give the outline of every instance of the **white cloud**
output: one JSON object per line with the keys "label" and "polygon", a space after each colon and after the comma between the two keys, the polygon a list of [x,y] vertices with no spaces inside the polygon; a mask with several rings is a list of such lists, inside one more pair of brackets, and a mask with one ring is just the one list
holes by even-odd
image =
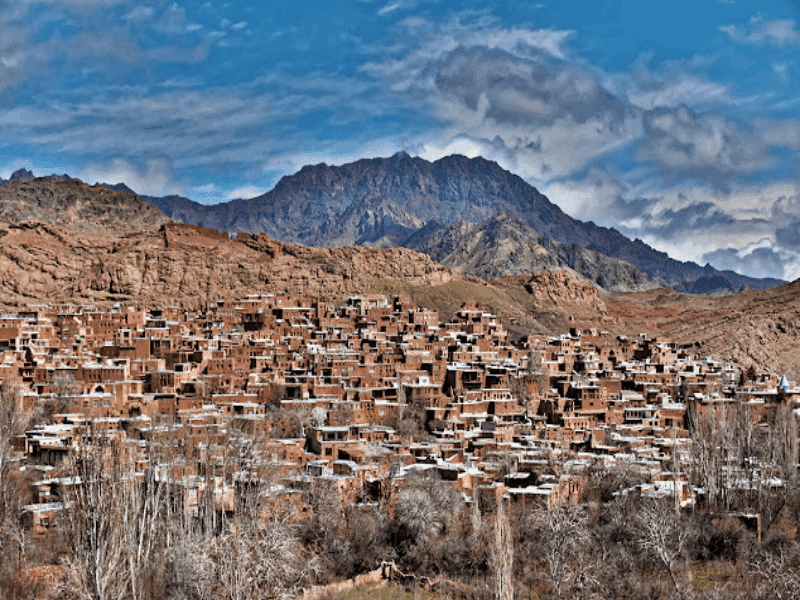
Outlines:
{"label": "white cloud", "polygon": [[533,29],[523,27],[501,28],[491,19],[466,20],[459,15],[444,24],[436,24],[419,17],[412,17],[400,22],[405,29],[405,55],[396,59],[385,59],[387,50],[402,51],[402,48],[374,48],[375,53],[381,56],[381,60],[369,62],[362,66],[363,70],[392,82],[393,89],[400,91],[410,89],[423,83],[431,84],[431,66],[435,67],[439,59],[459,48],[483,47],[489,50],[501,50],[518,57],[530,57],[532,52],[543,52],[553,57],[563,60],[567,58],[565,46],[575,32],[567,30]]}
{"label": "white cloud", "polygon": [[248,199],[263,195],[268,191],[268,189],[250,185],[246,185],[232,190],[225,195],[225,200],[242,199]]}
{"label": "white cloud", "polygon": [[196,193],[203,194],[207,194],[219,192],[220,190],[217,185],[213,183],[209,183],[201,186],[196,186],[189,189]]}
{"label": "white cloud", "polygon": [[157,29],[165,33],[176,34],[180,33],[186,30],[186,11],[174,2],[168,9],[164,11],[155,25]]}
{"label": "white cloud", "polygon": [[124,158],[117,158],[106,162],[89,164],[83,168],[78,177],[89,184],[106,183],[110,184],[123,183],[136,192],[143,195],[158,196],[183,193],[183,187],[175,181],[175,174],[168,158],[149,159],[145,161],[144,168],[139,168]]}
{"label": "white cloud", "polygon": [[418,137],[415,146],[423,157],[434,159],[455,152],[470,155],[479,153],[526,178],[541,183],[573,173],[598,157],[629,144],[642,134],[641,120],[625,103],[604,88],[597,73],[569,59],[566,46],[574,32],[548,29],[504,28],[486,17],[472,19],[457,17],[445,24],[434,24],[418,16],[401,22],[408,36],[406,53],[401,46],[390,52],[398,58],[365,64],[364,70],[380,79],[392,91],[405,96],[416,105],[425,102],[444,125]]}
{"label": "white cloud", "polygon": [[139,21],[147,19],[151,17],[154,13],[154,9],[150,7],[144,6],[137,6],[132,10],[121,18],[124,20],[133,21]]}
{"label": "white cloud", "polygon": [[684,104],[674,109],[662,108],[644,112],[644,129],[647,142],[642,146],[640,154],[643,159],[653,161],[668,173],[673,174],[684,171],[696,177],[723,184],[734,174],[745,175],[770,168],[774,161],[766,146],[755,134],[716,114],[708,112],[697,114]]}
{"label": "white cloud", "polygon": [[212,182],[204,185],[191,187],[186,190],[189,198],[203,204],[213,204],[219,202],[222,196],[222,189],[217,185]]}
{"label": "white cloud", "polygon": [[800,254],[777,246],[767,237],[739,248],[733,247],[721,248],[705,254],[702,259],[709,262],[718,269],[732,270],[741,274],[790,280],[800,278]]}
{"label": "white cloud", "polygon": [[378,15],[385,15],[395,11],[402,7],[402,2],[393,2],[383,6],[382,8],[378,10]]}
{"label": "white cloud", "polygon": [[619,213],[612,208],[622,199],[631,197],[635,192],[631,187],[618,180],[603,170],[591,169],[587,177],[581,180],[567,179],[555,181],[543,187],[539,190],[569,215],[582,220],[590,220],[604,224],[616,224],[622,219],[636,218],[636,211]]}
{"label": "white cloud", "polygon": [[770,120],[760,119],[755,122],[755,127],[757,134],[764,143],[770,146],[783,147],[790,148],[794,150],[800,150],[800,120]]}
{"label": "white cloud", "polygon": [[761,184],[735,185],[726,194],[711,185],[698,185],[690,181],[684,181],[667,188],[659,180],[647,180],[638,184],[630,184],[604,170],[593,169],[581,180],[568,179],[551,183],[540,190],[570,215],[609,227],[614,227],[631,238],[637,237],[674,258],[703,264],[708,261],[717,268],[730,269],[755,277],[795,278],[800,275],[800,261],[796,260],[800,246],[800,184],[787,180]]}
{"label": "white cloud", "polygon": [[621,97],[627,98],[630,103],[640,108],[649,109],[660,107],[676,107],[682,104],[691,106],[711,102],[726,102],[730,100],[730,86],[709,80],[693,72],[692,66],[682,61],[674,61],[663,63],[658,70],[651,70],[648,65],[651,56],[645,55],[636,64],[630,73],[617,74],[604,78],[603,82],[609,90]]}
{"label": "white cloud", "polygon": [[795,21],[787,19],[769,21],[765,21],[760,17],[753,17],[746,26],[729,25],[720,27],[720,31],[729,35],[732,40],[741,43],[760,44],[767,43],[782,46],[788,44],[800,44],[800,32]]}
{"label": "white cloud", "polygon": [[408,150],[415,144],[407,138],[403,137],[389,137],[360,142],[351,141],[328,143],[298,152],[292,148],[273,156],[261,166],[264,172],[275,171],[287,174],[293,174],[300,170],[303,166],[324,163],[331,165],[343,165],[367,157],[388,157],[402,150]]}

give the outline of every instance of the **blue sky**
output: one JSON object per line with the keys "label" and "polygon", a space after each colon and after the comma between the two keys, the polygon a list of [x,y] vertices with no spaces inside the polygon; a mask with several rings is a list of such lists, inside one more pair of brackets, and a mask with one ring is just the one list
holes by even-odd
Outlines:
{"label": "blue sky", "polygon": [[632,1],[457,2],[413,0],[355,0],[348,2],[130,2],[123,0],[0,0],[0,176],[25,166],[37,174],[68,173],[88,181],[124,182],[144,195],[178,193],[206,203],[257,195],[271,189],[280,177],[310,163],[340,164],[364,157],[387,156],[401,150],[433,160],[448,154],[484,155],[526,179],[573,216],[621,230],[677,257],[757,276],[800,278],[800,9],[796,1],[678,0],[667,3]]}

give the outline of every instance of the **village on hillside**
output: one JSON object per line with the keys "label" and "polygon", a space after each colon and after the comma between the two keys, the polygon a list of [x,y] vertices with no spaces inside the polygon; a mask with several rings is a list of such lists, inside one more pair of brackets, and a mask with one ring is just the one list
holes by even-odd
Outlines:
{"label": "village on hillside", "polygon": [[[773,421],[780,407],[790,406],[799,391],[784,377],[726,366],[666,340],[639,336],[614,338],[604,331],[574,329],[558,337],[532,336],[513,342],[500,319],[474,304],[465,304],[450,321],[442,322],[436,312],[414,306],[400,297],[354,296],[341,306],[293,295],[253,295],[234,302],[217,301],[198,314],[176,309],[145,310],[126,306],[32,306],[0,318],[0,373],[6,394],[37,420],[11,440],[13,469],[26,472],[36,500],[23,507],[32,536],[46,536],[57,527],[71,488],[80,482],[66,467],[69,457],[99,439],[113,440],[131,473],[141,475],[154,464],[174,503],[186,515],[198,515],[203,502],[212,502],[215,514],[231,513],[253,478],[268,478],[274,507],[298,521],[308,517],[320,480],[336,491],[342,506],[359,503],[390,504],[407,477],[415,472],[431,473],[486,511],[504,498],[509,505],[554,507],[583,502],[593,491],[589,484],[597,473],[623,467],[631,479],[625,492],[664,498],[686,508],[707,502],[713,484],[730,490],[744,486],[741,465],[720,464],[718,474],[697,469],[692,459],[698,423],[717,423],[745,407],[749,427]],[[780,465],[754,465],[759,485],[782,486]],[[165,444],[172,455],[164,461]]]}

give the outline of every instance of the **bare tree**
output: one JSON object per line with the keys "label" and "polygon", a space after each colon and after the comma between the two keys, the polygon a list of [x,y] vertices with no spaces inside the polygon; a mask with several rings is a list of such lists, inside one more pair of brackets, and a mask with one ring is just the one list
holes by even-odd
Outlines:
{"label": "bare tree", "polygon": [[761,593],[760,597],[773,597],[778,600],[793,599],[800,597],[800,556],[796,545],[790,548],[785,548],[779,545],[773,552],[760,547],[747,560],[751,575],[755,576],[756,582],[755,586]]}
{"label": "bare tree", "polygon": [[49,423],[53,421],[53,416],[67,411],[71,408],[73,399],[78,390],[78,386],[70,372],[61,372],[54,375],[52,383],[52,395],[41,403],[39,409],[39,414],[35,417],[38,422]]}
{"label": "bare tree", "polygon": [[254,600],[260,598],[292,598],[312,573],[316,565],[315,561],[307,559],[294,529],[286,520],[273,517],[266,518],[261,514],[259,496],[255,496],[240,504],[234,517],[226,522],[224,531],[216,538],[214,546],[214,562],[222,597],[232,600]]}
{"label": "bare tree", "polygon": [[513,534],[509,520],[504,507],[504,502],[500,500],[495,517],[493,542],[491,547],[490,560],[495,582],[495,599],[500,600],[514,600],[514,583],[513,579],[514,569],[514,559]]}
{"label": "bare tree", "polygon": [[21,399],[18,392],[3,384],[0,388],[0,518],[4,519],[9,514],[6,503],[9,499],[7,491],[9,485],[12,460],[12,444],[15,436],[23,433],[28,426],[32,415],[28,412],[23,411],[21,405]]}
{"label": "bare tree", "polygon": [[120,482],[121,504],[121,518],[118,524],[122,529],[122,537],[130,584],[130,596],[132,600],[143,600],[146,583],[146,579],[152,568],[155,553],[164,542],[165,524],[164,520],[166,504],[167,487],[162,478],[157,476],[158,466],[151,466],[144,472],[144,480],[140,486],[135,472],[128,470],[124,480]]}
{"label": "bare tree", "polygon": [[539,553],[545,564],[548,581],[556,598],[560,600],[571,593],[584,597],[590,596],[586,592],[594,581],[591,575],[590,557],[586,551],[589,536],[584,517],[579,508],[574,506],[569,508],[556,508],[538,511],[534,516],[541,534]]}
{"label": "bare tree", "polygon": [[532,375],[537,386],[537,392],[540,398],[546,397],[549,387],[550,378],[544,366],[542,358],[543,350],[531,348],[528,354],[528,372]]}
{"label": "bare tree", "polygon": [[109,441],[98,442],[96,437],[92,446],[84,445],[72,459],[71,479],[67,489],[66,498],[69,505],[66,522],[69,551],[65,559],[67,578],[63,592],[66,597],[84,600],[115,600],[129,597],[130,574],[127,568],[124,531],[120,524],[121,518],[125,510],[125,499],[119,488],[123,474],[118,449]]}
{"label": "bare tree", "polygon": [[680,572],[680,561],[685,560],[686,552],[690,538],[690,530],[682,525],[668,504],[657,500],[642,499],[639,508],[636,520],[636,524],[639,534],[639,543],[642,548],[653,556],[666,572],[677,596],[681,598],[687,598],[689,570],[685,575]]}
{"label": "bare tree", "polygon": [[740,400],[733,406],[725,404],[702,411],[696,402],[689,403],[691,428],[692,454],[691,470],[694,480],[707,491],[709,505],[712,510],[723,511],[730,509],[730,484],[733,468],[741,466],[744,458],[752,456],[753,437],[752,432],[752,422],[748,410]]}
{"label": "bare tree", "polygon": [[479,504],[477,489],[473,494],[470,513],[470,525],[471,529],[470,534],[470,540],[474,545],[477,544],[480,539],[482,527],[482,517]]}
{"label": "bare tree", "polygon": [[26,498],[25,481],[19,470],[14,468],[13,441],[15,436],[22,434],[31,422],[32,413],[22,410],[21,399],[17,390],[3,384],[0,388],[0,555],[2,564],[12,572],[18,569],[25,560],[25,555],[29,540],[22,522],[22,513]]}
{"label": "bare tree", "polygon": [[324,408],[317,406],[311,412],[311,421],[315,427],[320,427],[324,425],[327,419],[327,412]]}
{"label": "bare tree", "polygon": [[797,421],[790,407],[786,403],[782,403],[777,406],[775,417],[771,426],[767,447],[769,463],[776,466],[789,485],[795,485],[797,477],[797,467],[800,456],[800,440],[798,440],[798,428]]}
{"label": "bare tree", "polygon": [[407,476],[405,483],[398,491],[395,501],[395,517],[399,524],[406,529],[413,538],[419,540],[428,539],[446,531],[455,518],[456,513],[462,507],[462,500],[459,494],[449,485],[434,475],[413,473]]}

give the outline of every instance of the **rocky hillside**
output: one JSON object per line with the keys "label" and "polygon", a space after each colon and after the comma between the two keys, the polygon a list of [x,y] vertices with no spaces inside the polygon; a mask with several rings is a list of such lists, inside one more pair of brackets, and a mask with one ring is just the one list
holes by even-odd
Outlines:
{"label": "rocky hillside", "polygon": [[752,290],[724,297],[690,296],[667,289],[610,295],[566,270],[505,277],[492,284],[454,272],[425,255],[403,248],[314,248],[277,241],[264,234],[239,234],[235,240],[214,230],[166,222],[160,228],[122,236],[96,235],[45,224],[25,223],[0,230],[0,305],[17,307],[32,302],[132,302],[154,307],[173,304],[195,309],[208,300],[233,299],[252,293],[288,292],[339,300],[352,294],[378,292],[406,294],[419,303],[439,309],[446,316],[466,300],[476,300],[503,317],[516,334],[563,332],[569,325],[587,325],[627,334],[646,332],[698,346],[709,355],[744,366],[751,365],[800,376],[800,302],[800,281],[766,291]]}
{"label": "rocky hillside", "polygon": [[128,302],[150,307],[169,305],[198,308],[206,302],[220,299],[233,300],[254,293],[298,293],[338,301],[353,294],[374,293],[404,294],[419,304],[439,310],[447,318],[467,300],[478,301],[486,308],[502,316],[516,335],[563,332],[575,315],[595,318],[598,323],[610,323],[598,288],[566,271],[523,277],[497,286],[450,270],[424,255],[405,248],[381,249],[356,247],[316,248],[276,241],[265,234],[240,234],[233,240],[215,230],[174,223],[166,223],[157,229],[119,237],[78,232],[55,226],[28,222],[0,230],[0,305],[11,308],[38,302]]}
{"label": "rocky hillside", "polygon": [[66,180],[49,177],[28,179],[24,177],[19,177],[5,183],[0,189],[0,227],[31,221],[61,226],[77,231],[105,235],[122,235],[157,228],[164,223],[170,221],[156,206],[140,199],[133,194],[110,190],[104,187],[93,187],[76,180]]}
{"label": "rocky hillside", "polygon": [[378,280],[399,280],[409,285],[432,286],[466,280],[463,276],[433,262],[429,257],[403,248],[387,250],[351,247],[338,249],[312,248],[278,242],[263,234],[240,234],[235,241],[216,231],[187,225],[168,223],[157,229],[119,237],[76,232],[52,225],[26,223],[0,230],[0,301],[7,306],[18,306],[28,302],[86,301],[115,301],[136,302],[154,306],[170,304],[196,308],[207,300],[232,299],[252,293],[281,292],[301,293],[324,298],[344,297],[350,294],[369,292]]}
{"label": "rocky hillside", "polygon": [[487,281],[493,281],[505,276],[569,270],[579,277],[611,291],[631,291],[664,287],[662,281],[652,279],[641,269],[629,263],[571,244],[564,244],[543,238],[509,212],[502,212],[481,223],[458,222],[447,225],[436,222],[428,224],[405,241],[405,246],[431,256],[434,260],[462,273],[479,277]]}
{"label": "rocky hillside", "polygon": [[720,360],[733,362],[744,368],[754,363],[757,367],[780,373],[787,373],[796,378],[800,377],[800,356],[796,350],[800,345],[800,280],[771,290],[751,290],[723,297],[687,295],[670,290],[657,290],[634,294],[620,294],[605,298],[606,311],[618,328],[628,332],[646,332],[663,336],[681,343],[699,345],[703,352]]}
{"label": "rocky hillside", "polygon": [[502,211],[508,211],[541,236],[564,244],[577,246],[629,262],[646,272],[650,278],[663,281],[681,291],[698,292],[715,291],[721,286],[730,292],[750,287],[767,288],[784,283],[776,280],[748,278],[729,271],[722,272],[695,264],[676,261],[638,240],[632,241],[616,231],[571,218],[521,178],[482,158],[471,159],[456,155],[431,162],[400,153],[389,158],[366,159],[337,167],[322,164],[303,167],[297,174],[282,178],[273,190],[256,198],[205,206],[180,197],[149,198],[169,216],[178,220],[226,231],[266,232],[277,239],[316,246],[370,245],[385,246],[405,245],[405,240],[425,224],[437,222],[447,225],[459,222],[481,223]]}

